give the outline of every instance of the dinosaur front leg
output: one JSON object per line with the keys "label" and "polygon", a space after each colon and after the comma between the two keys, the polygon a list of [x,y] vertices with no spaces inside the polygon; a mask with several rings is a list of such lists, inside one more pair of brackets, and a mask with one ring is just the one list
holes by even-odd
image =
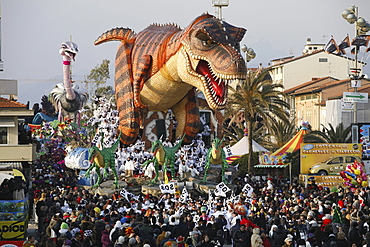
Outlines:
{"label": "dinosaur front leg", "polygon": [[210,149],[207,154],[206,159],[206,164],[204,168],[204,176],[202,181],[200,182],[205,183],[206,183],[207,179],[208,169],[209,171],[210,165],[211,154],[210,150],[212,149]]}
{"label": "dinosaur front leg", "polygon": [[178,103],[172,107],[172,110],[177,119],[178,123],[176,130],[176,137],[179,137],[185,134],[184,141],[185,144],[189,144],[199,132],[200,124],[198,101],[196,97],[195,88],[192,88],[184,98]]}
{"label": "dinosaur front leg", "polygon": [[100,167],[98,166],[96,166],[96,171],[98,178],[98,180],[95,185],[91,186],[94,187],[99,187],[102,181],[102,176],[100,172]]}
{"label": "dinosaur front leg", "polygon": [[114,165],[111,165],[111,168],[114,175],[115,180],[114,183],[116,189],[119,188],[118,181],[118,176],[117,172],[115,168],[114,161],[112,162],[114,163],[110,163]]}
{"label": "dinosaur front leg", "polygon": [[222,150],[221,156],[222,162],[222,182],[226,183],[224,184],[228,184],[230,183],[226,180],[225,176],[225,172],[229,166],[229,165],[226,160],[226,155],[224,151]]}
{"label": "dinosaur front leg", "polygon": [[134,103],[135,107],[140,108],[146,108],[147,106],[141,103],[140,98],[140,92],[145,82],[148,78],[150,74],[150,71],[152,63],[152,57],[149,55],[145,55],[138,61],[138,65],[135,72],[134,77],[133,85],[134,95]]}

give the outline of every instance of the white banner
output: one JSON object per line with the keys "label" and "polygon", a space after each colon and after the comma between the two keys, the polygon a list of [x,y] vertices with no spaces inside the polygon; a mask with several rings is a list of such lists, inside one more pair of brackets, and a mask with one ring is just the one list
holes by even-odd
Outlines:
{"label": "white banner", "polygon": [[246,194],[247,197],[251,197],[253,192],[253,187],[247,183],[247,185],[246,183],[242,190],[242,192]]}
{"label": "white banner", "polygon": [[182,203],[185,203],[187,200],[188,194],[188,192],[185,186],[182,191],[182,195],[181,193],[179,201]]}
{"label": "white banner", "polygon": [[121,192],[120,190],[120,195],[126,199],[128,201],[130,201],[131,198],[134,198],[136,201],[138,198],[138,196],[137,196],[132,193],[127,191],[126,189],[122,188]]}
{"label": "white banner", "polygon": [[221,196],[226,197],[226,193],[231,190],[224,182],[222,182],[217,185],[215,190],[214,191],[215,195],[217,196]]}
{"label": "white banner", "polygon": [[160,184],[159,187],[160,188],[162,193],[167,193],[174,194],[176,190],[175,185],[175,183],[174,183],[170,182],[172,183]]}
{"label": "white banner", "polygon": [[233,154],[231,150],[231,146],[229,145],[228,145],[223,148],[225,152],[226,157],[232,156]]}

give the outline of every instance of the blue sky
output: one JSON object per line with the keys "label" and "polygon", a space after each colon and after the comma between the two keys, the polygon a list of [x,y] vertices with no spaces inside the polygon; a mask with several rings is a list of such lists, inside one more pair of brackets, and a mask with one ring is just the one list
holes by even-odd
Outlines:
{"label": "blue sky", "polygon": [[[120,0],[67,0],[61,1],[39,0],[1,0],[2,21],[1,25],[2,59],[4,63],[4,71],[1,75],[3,79],[17,79],[19,83],[19,101],[25,103],[29,100],[32,104],[40,101],[41,96],[50,92],[57,82],[62,82],[62,58],[58,52],[61,43],[71,38],[78,45],[80,50],[73,65],[73,72],[75,80],[83,80],[95,66],[101,63],[103,59],[109,59],[111,63],[111,75],[113,79],[115,53],[119,42],[111,42],[97,46],[93,44],[94,40],[105,31],[114,27],[129,27],[137,33],[152,23],[178,23],[183,29],[196,17],[205,12],[215,14],[215,10],[212,6],[212,0],[188,0],[184,1],[172,0],[138,0],[134,1]],[[241,44],[245,44],[255,50],[257,57],[247,65],[254,68],[261,62],[265,68],[271,59],[292,55],[297,56],[301,55],[306,39],[310,37],[313,43],[327,43],[332,34],[339,43],[348,33],[352,39],[354,35],[355,26],[347,23],[341,16],[342,11],[353,3],[359,7],[359,15],[370,21],[370,0],[313,0],[309,1],[287,0],[277,1],[273,0],[250,1],[246,0],[230,0],[229,7],[223,9],[222,13],[225,20],[233,25],[243,27],[248,30]],[[113,85],[112,78],[108,85]]]}

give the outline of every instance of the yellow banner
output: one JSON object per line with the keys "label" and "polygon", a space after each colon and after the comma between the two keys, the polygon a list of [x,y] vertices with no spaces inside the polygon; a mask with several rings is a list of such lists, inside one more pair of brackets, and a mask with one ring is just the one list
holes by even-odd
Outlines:
{"label": "yellow banner", "polygon": [[25,221],[0,221],[0,239],[3,240],[8,240],[12,239],[13,240],[20,239],[24,239],[27,228],[26,226],[27,222]]}
{"label": "yellow banner", "polygon": [[300,174],[308,174],[331,175],[339,175],[339,171],[345,170],[347,165],[352,163],[356,160],[360,161],[362,157],[362,144],[335,143],[302,143],[300,149],[301,167]]}

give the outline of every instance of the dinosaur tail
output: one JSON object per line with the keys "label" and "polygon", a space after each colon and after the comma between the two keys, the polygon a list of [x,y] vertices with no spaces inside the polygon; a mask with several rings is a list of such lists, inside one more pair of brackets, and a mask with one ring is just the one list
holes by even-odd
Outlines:
{"label": "dinosaur tail", "polygon": [[122,42],[118,49],[116,57],[115,85],[117,109],[119,113],[119,126],[118,128],[121,133],[121,140],[124,144],[128,145],[134,143],[138,135],[140,128],[140,113],[138,108],[134,104],[133,81],[132,70],[132,66],[130,58],[134,40],[129,40],[125,42]]}
{"label": "dinosaur tail", "polygon": [[97,38],[94,42],[95,45],[97,45],[110,41],[123,41],[131,39],[135,37],[136,36],[135,32],[128,28],[124,28],[120,27],[120,28],[117,27],[105,32]]}
{"label": "dinosaur tail", "polygon": [[115,85],[117,109],[119,112],[119,126],[118,128],[121,133],[121,141],[127,145],[134,143],[138,135],[140,128],[140,116],[139,109],[134,106],[133,80],[132,69],[131,55],[136,35],[130,28],[114,28],[102,34],[93,44],[98,45],[110,41],[121,41],[121,42],[116,55]]}

